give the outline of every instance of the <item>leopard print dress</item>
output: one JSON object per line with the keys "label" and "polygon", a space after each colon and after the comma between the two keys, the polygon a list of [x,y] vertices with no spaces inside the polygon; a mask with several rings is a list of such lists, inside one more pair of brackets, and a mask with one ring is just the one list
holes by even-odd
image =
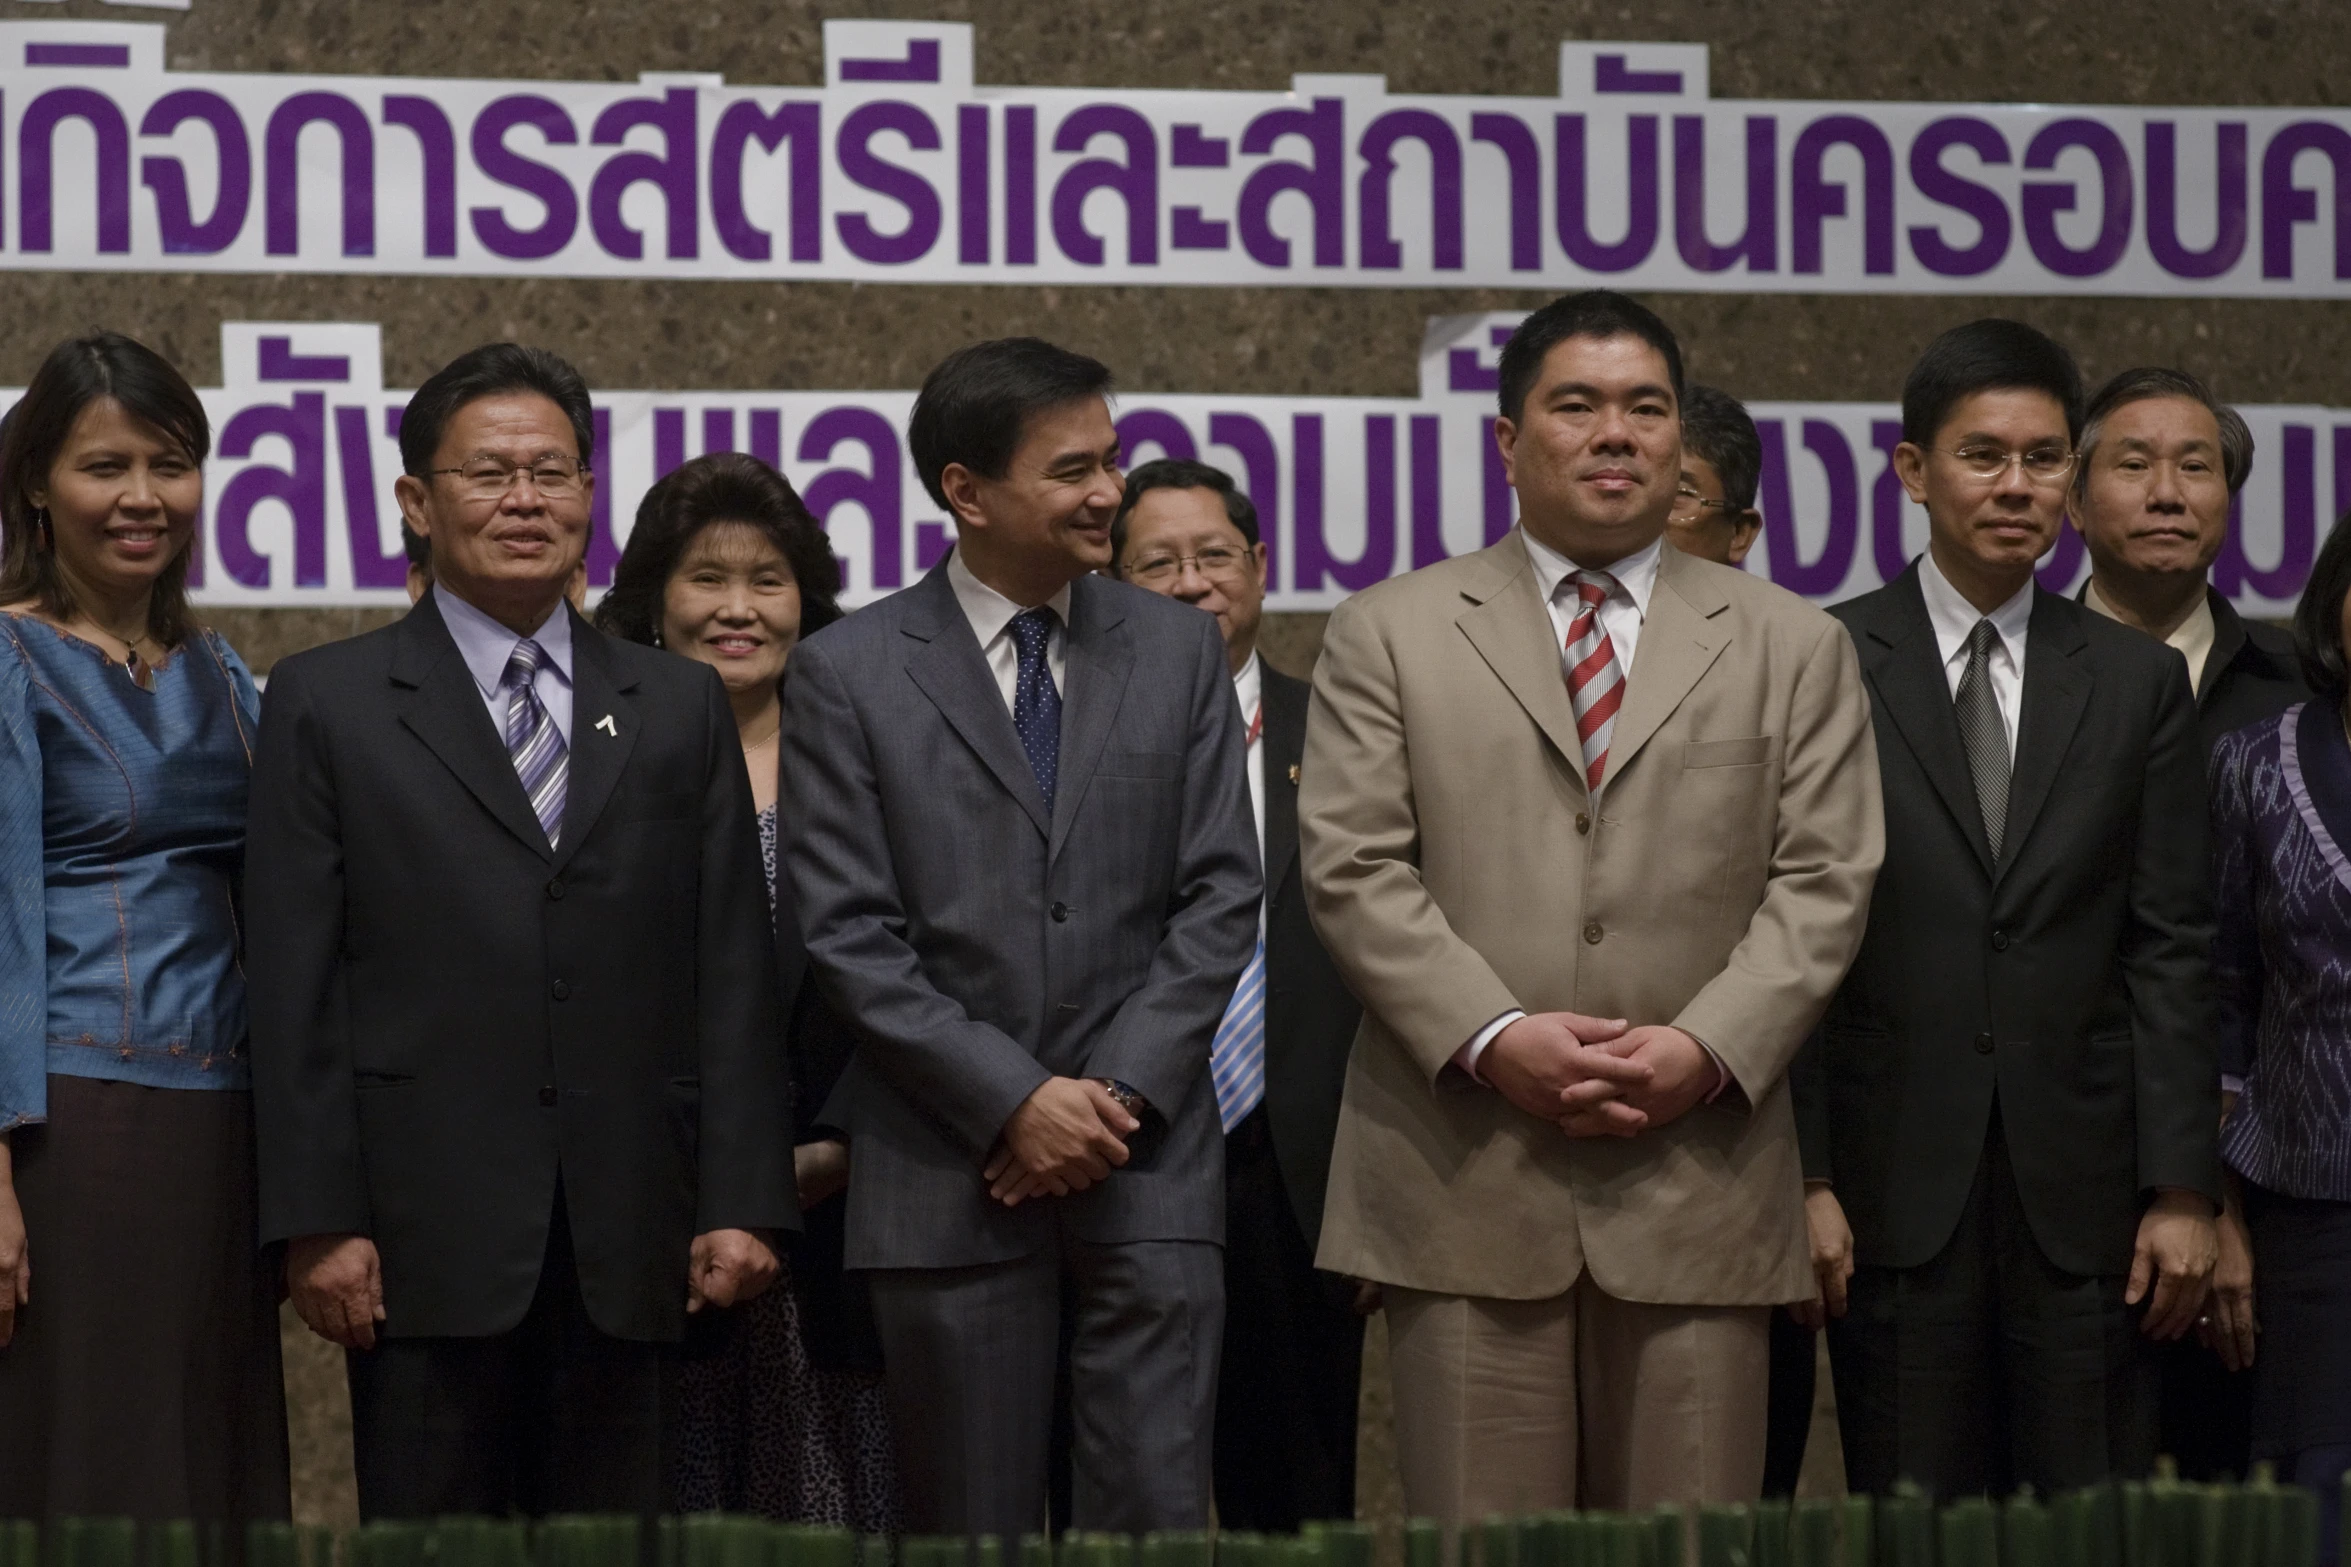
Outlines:
{"label": "leopard print dress", "polygon": [[[722,1511],[760,1514],[781,1521],[851,1527],[865,1533],[895,1533],[901,1526],[897,1473],[882,1380],[876,1375],[814,1367],[802,1337],[797,1302],[787,1273],[757,1299],[728,1311],[705,1313],[694,1320],[683,1369],[676,1509],[680,1513]],[[757,817],[771,906],[776,895],[776,811],[772,806]]]}

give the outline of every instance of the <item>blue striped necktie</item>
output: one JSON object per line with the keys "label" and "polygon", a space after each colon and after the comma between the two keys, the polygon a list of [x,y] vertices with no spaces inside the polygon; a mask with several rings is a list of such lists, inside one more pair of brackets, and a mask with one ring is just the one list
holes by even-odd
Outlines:
{"label": "blue striped necktie", "polygon": [[535,690],[534,677],[547,656],[535,639],[521,639],[510,656],[501,684],[508,693],[506,742],[512,763],[552,849],[559,843],[566,796],[568,752],[563,736]]}
{"label": "blue striped necktie", "polygon": [[1228,1133],[1262,1101],[1265,1091],[1265,1022],[1266,966],[1264,938],[1261,933],[1252,958],[1243,973],[1211,1043],[1210,1071],[1223,1128]]}

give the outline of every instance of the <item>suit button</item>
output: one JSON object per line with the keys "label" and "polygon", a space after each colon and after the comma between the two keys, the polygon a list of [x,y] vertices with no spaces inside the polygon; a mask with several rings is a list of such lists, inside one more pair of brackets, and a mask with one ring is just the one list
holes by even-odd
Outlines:
{"label": "suit button", "polygon": [[539,1090],[538,1097],[539,1102],[543,1107],[554,1107],[558,1101],[558,1091],[555,1086],[544,1086]]}
{"label": "suit button", "polygon": [[1599,921],[1592,921],[1587,923],[1583,929],[1583,937],[1588,944],[1597,945],[1603,940],[1603,928]]}
{"label": "suit button", "polygon": [[1992,1034],[1986,1032],[1976,1034],[1973,1041],[1975,1050],[1978,1054],[1987,1055],[1994,1053],[1995,1045]]}
{"label": "suit button", "polygon": [[2005,951],[2009,945],[2009,937],[2004,930],[1995,929],[1991,934],[1990,941],[1994,951]]}
{"label": "suit button", "polygon": [[1067,921],[1071,912],[1069,906],[1062,902],[1057,901],[1050,906],[1049,913],[1052,920],[1057,923],[1063,923]]}
{"label": "suit button", "polygon": [[1587,813],[1579,812],[1575,818],[1575,826],[1579,835],[1588,835],[1590,828],[1590,818]]}
{"label": "suit button", "polygon": [[562,1001],[568,999],[570,988],[567,982],[559,979],[554,981],[551,990],[553,998],[557,1001]]}
{"label": "suit button", "polygon": [[565,894],[565,888],[563,883],[558,879],[549,882],[546,889],[547,895],[551,900],[561,900]]}

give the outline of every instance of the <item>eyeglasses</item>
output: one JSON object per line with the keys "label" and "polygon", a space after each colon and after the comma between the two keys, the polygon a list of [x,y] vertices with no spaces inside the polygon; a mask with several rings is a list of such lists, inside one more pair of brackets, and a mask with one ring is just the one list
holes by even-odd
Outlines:
{"label": "eyeglasses", "polygon": [[526,475],[540,496],[553,500],[567,500],[583,494],[590,466],[565,458],[549,456],[525,466],[490,457],[475,458],[458,467],[427,470],[430,475],[456,475],[462,492],[470,499],[487,502],[501,499]]}
{"label": "eyeglasses", "polygon": [[1995,445],[1972,445],[1946,453],[1958,461],[1978,480],[1995,481],[2003,478],[2012,466],[2019,468],[2030,482],[2044,486],[2062,482],[2074,467],[2078,454],[2066,448],[2043,446],[2021,453],[2014,453]]}
{"label": "eyeglasses", "polygon": [[1155,553],[1138,561],[1129,568],[1127,574],[1130,579],[1146,585],[1164,584],[1178,576],[1186,564],[1195,565],[1203,577],[1231,579],[1241,575],[1250,552],[1223,545],[1212,545],[1189,555]]}
{"label": "eyeglasses", "polygon": [[1729,500],[1708,499],[1691,486],[1683,485],[1677,488],[1670,516],[1673,520],[1694,521],[1709,509],[1719,509],[1729,513],[1737,510]]}

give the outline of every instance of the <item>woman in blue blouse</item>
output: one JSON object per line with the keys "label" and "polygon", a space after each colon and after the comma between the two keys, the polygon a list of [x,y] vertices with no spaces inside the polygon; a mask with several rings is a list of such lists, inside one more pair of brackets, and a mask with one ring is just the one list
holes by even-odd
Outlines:
{"label": "woman in blue blouse", "polygon": [[125,336],[100,334],[64,343],[46,359],[0,434],[0,1060],[0,1517],[91,1515],[235,1520],[288,1514],[287,1456],[274,1278],[259,1255],[238,905],[256,695],[248,672],[224,640],[190,623],[186,589],[210,436],[201,402],[168,362]]}
{"label": "woman in blue blouse", "polygon": [[2239,1243],[2249,1232],[2254,1284],[2252,1298],[2217,1296],[2205,1332],[2232,1365],[2254,1362],[2253,1456],[2319,1493],[2324,1519],[2322,1560],[2335,1561],[2341,1477],[2351,1464],[2351,737],[2351,670],[2344,651],[2351,632],[2351,517],[2344,518],[2323,547],[2298,606],[2293,629],[2312,700],[2221,738],[2209,763],[2219,923],[2215,955],[2225,1069],[2243,1074],[2220,1136],[2231,1191],[2223,1226]]}

